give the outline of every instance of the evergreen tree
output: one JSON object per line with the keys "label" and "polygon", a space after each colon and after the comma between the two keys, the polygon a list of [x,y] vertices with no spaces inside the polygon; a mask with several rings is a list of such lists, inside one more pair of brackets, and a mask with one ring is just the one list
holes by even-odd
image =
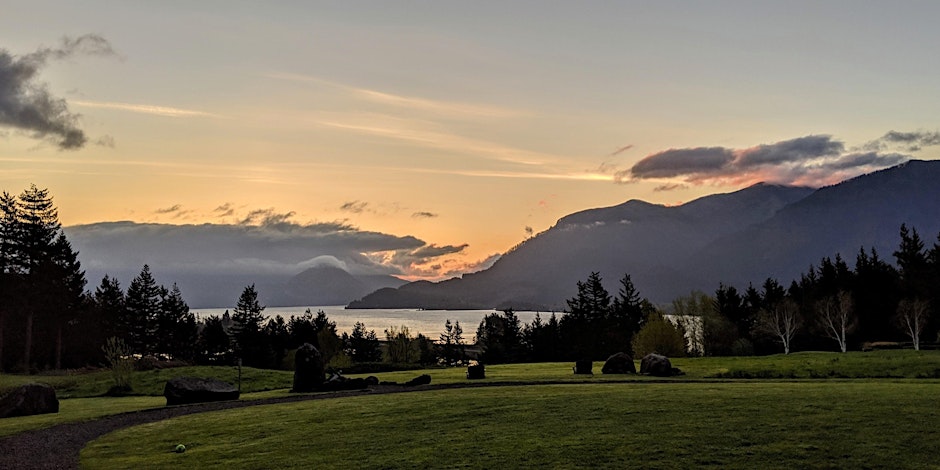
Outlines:
{"label": "evergreen tree", "polygon": [[191,359],[194,354],[194,345],[197,338],[197,328],[195,317],[182,297],[179,287],[174,283],[171,290],[162,289],[159,309],[155,319],[155,326],[158,351],[179,359]]}
{"label": "evergreen tree", "polygon": [[[4,191],[0,197],[0,292],[4,300],[0,309],[0,369],[4,369],[14,362],[24,370],[36,369],[39,365],[61,367],[66,330],[80,322],[85,304],[84,297],[84,273],[71,246],[62,231],[58,219],[58,214],[48,190],[32,185],[16,198]],[[21,348],[19,358],[9,357],[7,345],[11,339]],[[12,332],[9,325],[17,325],[21,330]]]}
{"label": "evergreen tree", "polygon": [[197,357],[200,362],[206,364],[228,364],[231,358],[232,350],[229,335],[224,327],[222,318],[218,316],[209,316],[202,321],[197,347],[198,352]]}
{"label": "evergreen tree", "polygon": [[136,354],[150,354],[155,352],[158,346],[156,335],[156,319],[161,309],[161,304],[163,288],[156,283],[150,270],[149,265],[145,264],[139,274],[130,283],[126,293],[124,315],[119,324],[119,330],[127,332],[126,345]]}
{"label": "evergreen tree", "polygon": [[124,293],[117,278],[112,278],[106,275],[102,279],[101,283],[96,289],[93,295],[94,307],[96,311],[96,316],[101,322],[102,335],[106,338],[115,337],[122,338],[127,337],[128,332],[122,329],[122,319],[126,317],[124,311],[126,307]]}
{"label": "evergreen tree", "polygon": [[614,298],[610,309],[607,324],[601,327],[606,334],[604,346],[607,354],[623,351],[631,354],[632,340],[635,334],[640,331],[645,321],[644,301],[635,287],[629,274],[625,274],[620,281],[618,296]]}
{"label": "evergreen tree", "polygon": [[61,369],[65,343],[64,334],[69,333],[77,334],[79,338],[70,338],[70,350],[74,352],[88,340],[98,328],[89,316],[90,311],[88,299],[85,293],[86,278],[78,258],[78,253],[73,250],[64,233],[60,231],[53,244],[52,259],[41,268],[45,293],[43,301],[44,309],[47,313],[47,330],[53,333],[55,339],[54,360],[54,369]]}
{"label": "evergreen tree", "polygon": [[481,361],[489,364],[515,362],[522,360],[522,330],[518,318],[510,308],[501,313],[493,313],[486,315],[479,325],[476,335],[478,345],[481,349]]}
{"label": "evergreen tree", "polygon": [[351,357],[354,362],[376,362],[381,361],[382,355],[380,343],[374,330],[366,330],[365,324],[361,322],[356,322],[350,334],[343,336],[347,336],[344,342],[347,344],[347,354]]}
{"label": "evergreen tree", "polygon": [[566,301],[569,311],[561,320],[561,327],[564,340],[568,347],[571,359],[605,359],[611,352],[601,337],[609,313],[611,302],[610,295],[603,286],[601,276],[596,272],[592,272],[585,282],[577,281],[578,292],[576,296]]}
{"label": "evergreen tree", "polygon": [[290,336],[287,324],[281,315],[278,315],[268,320],[264,327],[264,335],[271,354],[269,366],[275,368],[281,368],[287,353]]}
{"label": "evergreen tree", "polygon": [[895,268],[880,258],[876,250],[872,247],[869,254],[862,247],[856,259],[854,282],[852,290],[853,298],[853,304],[858,320],[858,326],[855,331],[857,337],[864,341],[887,340],[898,340],[904,337],[894,331],[893,315],[901,298],[899,274]]}
{"label": "evergreen tree", "polygon": [[314,322],[314,316],[310,309],[307,309],[304,314],[297,316],[291,315],[288,324],[288,329],[290,333],[290,341],[288,345],[289,349],[295,349],[305,343],[309,343],[319,348],[317,340],[317,328]]}
{"label": "evergreen tree", "polygon": [[265,364],[265,347],[262,331],[263,317],[262,313],[265,307],[260,304],[255,286],[252,284],[244,289],[237,302],[232,317],[233,325],[231,331],[236,355],[246,365],[257,367]]}
{"label": "evergreen tree", "polygon": [[547,322],[543,321],[539,313],[537,313],[531,324],[525,324],[522,335],[527,355],[527,360],[534,362],[538,362],[557,361],[562,359],[560,343],[561,341],[559,330],[559,324],[556,316],[553,312]]}

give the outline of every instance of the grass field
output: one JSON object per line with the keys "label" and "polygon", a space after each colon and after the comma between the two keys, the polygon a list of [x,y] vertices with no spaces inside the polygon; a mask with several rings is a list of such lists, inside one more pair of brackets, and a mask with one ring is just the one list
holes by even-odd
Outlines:
{"label": "grass field", "polygon": [[[902,450],[905,462],[922,463],[922,435],[933,436],[940,394],[940,351],[880,351],[864,353],[802,353],[762,357],[676,358],[672,362],[687,375],[663,380],[647,377],[599,374],[602,363],[594,363],[595,376],[573,376],[570,363],[487,365],[485,383],[571,383],[567,384],[438,391],[255,407],[177,419],[107,435],[84,454],[89,466],[128,467],[138,457],[155,466],[180,464],[204,466],[232,453],[238,467],[266,467],[256,463],[270,460],[298,466],[348,466],[357,458],[367,467],[404,466],[403,461],[434,466],[479,467],[517,463],[533,466],[582,466],[616,466],[645,456],[642,467],[699,466],[709,462],[702,455],[714,456],[716,465],[736,464],[787,457],[780,466],[856,466],[844,462],[891,462],[869,454],[872,449],[889,456]],[[0,375],[0,390],[33,380],[53,384],[62,400],[60,414],[0,419],[0,437],[47,426],[164,405],[162,391],[165,380],[180,375],[211,376],[234,383],[238,372],[233,367],[188,367],[134,373],[135,397],[100,397],[111,384],[109,372],[36,376]],[[242,385],[244,399],[288,395],[292,373],[244,368]],[[435,384],[466,383],[463,368],[376,373],[382,381],[404,382],[422,373],[430,373]],[[329,442],[325,452],[311,442],[311,456],[299,457],[288,446],[311,440]],[[195,452],[167,455],[166,442],[183,442]],[[754,432],[769,439],[736,443],[727,437]],[[253,437],[258,437],[278,455],[258,454]],[[661,466],[647,455],[670,456]],[[875,440],[878,435],[889,435],[887,448]],[[173,431],[166,434],[149,431],[165,426]],[[650,442],[660,438],[674,450]],[[311,436],[296,436],[293,427]],[[237,447],[225,447],[232,438]],[[448,454],[453,461],[437,460]]]}
{"label": "grass field", "polygon": [[[596,468],[691,468],[710,466],[725,468],[936,468],[936,444],[940,435],[940,390],[936,381],[856,381],[628,383],[511,386],[476,389],[458,389],[281,404],[193,415],[118,431],[89,444],[81,454],[85,468]],[[178,442],[187,445],[185,454],[171,453]]]}

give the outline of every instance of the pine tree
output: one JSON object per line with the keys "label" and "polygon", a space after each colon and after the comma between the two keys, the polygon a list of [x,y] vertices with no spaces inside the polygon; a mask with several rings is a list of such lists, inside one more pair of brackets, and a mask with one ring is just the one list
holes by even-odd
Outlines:
{"label": "pine tree", "polygon": [[244,289],[237,302],[232,315],[233,325],[231,331],[236,356],[247,365],[255,366],[265,363],[262,329],[263,317],[262,313],[265,307],[260,304],[254,283]]}
{"label": "pine tree", "polygon": [[201,363],[210,364],[228,364],[232,353],[230,338],[223,324],[223,319],[218,316],[209,316],[202,321],[201,329],[197,345],[197,356]]}
{"label": "pine tree", "polygon": [[366,330],[365,324],[361,322],[356,322],[351,332],[348,336],[348,353],[354,362],[377,362],[381,360],[382,354],[379,341],[374,330]]}
{"label": "pine tree", "polygon": [[127,332],[126,344],[134,353],[145,354],[156,352],[158,345],[156,341],[156,318],[160,311],[163,288],[157,284],[152,275],[149,266],[145,264],[137,277],[131,281],[126,294],[126,305],[125,314],[121,321],[120,329]]}
{"label": "pine tree", "polygon": [[122,319],[125,318],[125,296],[118,279],[105,275],[102,279],[101,283],[96,289],[93,295],[94,305],[96,312],[96,316],[101,322],[102,333],[105,338],[115,337],[122,338],[127,337],[128,332],[122,329],[121,324]]}
{"label": "pine tree", "polygon": [[633,338],[641,329],[645,321],[644,303],[629,274],[625,274],[620,281],[620,288],[618,292],[618,296],[614,298],[610,310],[608,321],[604,328],[607,333],[607,342],[604,346],[609,353],[624,351],[629,353]]}
{"label": "pine tree", "polygon": [[175,282],[170,290],[162,289],[159,309],[155,318],[155,330],[157,341],[157,350],[176,358],[189,359],[194,355],[193,347],[197,334],[197,330],[195,318],[183,298],[179,288]]}

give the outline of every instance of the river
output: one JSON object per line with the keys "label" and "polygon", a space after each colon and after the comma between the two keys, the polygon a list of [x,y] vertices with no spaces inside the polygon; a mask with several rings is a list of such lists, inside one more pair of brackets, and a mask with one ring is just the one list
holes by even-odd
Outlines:
{"label": "river", "polygon": [[[472,341],[481,320],[488,314],[499,312],[495,310],[428,310],[406,309],[347,309],[341,306],[332,306],[267,307],[263,312],[264,316],[271,318],[281,315],[287,321],[291,315],[300,316],[308,309],[314,314],[320,310],[324,311],[330,320],[336,323],[338,333],[350,332],[356,322],[362,322],[368,330],[374,330],[380,339],[384,339],[384,331],[389,328],[406,326],[412,335],[423,334],[432,339],[437,339],[444,330],[445,321],[449,319],[452,323],[459,322],[463,330],[463,336],[466,341]],[[543,322],[547,322],[552,312],[542,312],[522,311],[515,313],[523,325],[532,322],[538,312]],[[211,308],[207,309],[191,309],[198,319],[212,315],[221,316],[227,309],[231,313],[233,308]],[[555,313],[559,318],[563,313]]]}

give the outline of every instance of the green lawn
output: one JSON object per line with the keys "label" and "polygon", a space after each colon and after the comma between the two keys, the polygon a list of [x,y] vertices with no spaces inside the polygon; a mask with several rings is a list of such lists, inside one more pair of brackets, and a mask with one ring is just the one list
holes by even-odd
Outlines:
{"label": "green lawn", "polygon": [[[773,382],[783,380],[831,381],[842,378],[931,378],[940,376],[940,351],[878,351],[869,353],[855,352],[845,354],[812,352],[760,357],[676,358],[672,362],[687,374],[665,380],[669,382],[703,382],[750,381]],[[0,437],[62,423],[81,421],[111,414],[163,406],[162,390],[167,379],[177,376],[188,375],[217,378],[234,383],[237,378],[237,370],[233,367],[184,367],[180,368],[135,372],[133,377],[134,393],[141,396],[117,398],[100,397],[111,385],[110,373],[106,371],[78,374],[37,375],[31,376],[0,374],[0,391],[31,381],[45,382],[55,386],[61,403],[59,414],[0,419]],[[544,382],[601,383],[627,380],[633,382],[663,381],[655,378],[623,375],[607,376],[600,374],[602,362],[594,362],[594,376],[572,375],[571,363],[511,364],[487,366],[485,383],[504,382]],[[292,372],[243,368],[243,399],[287,395],[292,382]],[[465,368],[438,368],[419,371],[405,371],[374,374],[384,381],[404,382],[422,373],[432,375],[432,384],[466,383]],[[935,383],[931,380],[920,380],[925,383]]]}
{"label": "green lawn", "polygon": [[[89,444],[80,455],[86,468],[571,468],[695,468],[705,466],[736,468],[937,468],[936,445],[940,436],[940,383],[933,381],[842,380],[838,381],[767,382],[761,381],[715,383],[704,382],[543,385],[444,390],[280,404],[193,415],[118,431]],[[188,448],[184,454],[171,453],[179,442]]]}

